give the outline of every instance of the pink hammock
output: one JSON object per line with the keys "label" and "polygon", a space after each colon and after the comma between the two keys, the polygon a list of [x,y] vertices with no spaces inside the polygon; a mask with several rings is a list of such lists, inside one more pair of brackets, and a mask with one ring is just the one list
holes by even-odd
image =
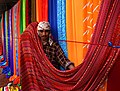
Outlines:
{"label": "pink hammock", "polygon": [[[76,67],[72,70],[64,71],[57,70],[50,62],[44,53],[42,47],[41,48],[41,43],[38,37],[36,29],[38,23],[34,22],[28,25],[28,26],[21,36],[21,56],[20,61],[21,59],[21,66],[20,64],[21,70],[21,79],[22,91],[97,91],[100,86],[107,76],[114,63],[120,59],[120,49],[118,48],[114,48],[107,46],[110,40],[114,45],[120,45],[120,35],[119,37],[120,29],[120,0],[103,0],[100,11],[95,31],[93,35],[91,43],[96,44],[101,44],[99,45],[90,45],[88,51],[84,60],[83,63]],[[102,45],[106,45],[106,46],[102,46]]]}

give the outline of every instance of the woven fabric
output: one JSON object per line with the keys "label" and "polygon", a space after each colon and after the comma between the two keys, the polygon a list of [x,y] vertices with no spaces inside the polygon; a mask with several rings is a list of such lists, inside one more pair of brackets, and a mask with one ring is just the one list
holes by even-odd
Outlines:
{"label": "woven fabric", "polygon": [[[120,54],[119,52],[118,59],[114,65],[112,70],[110,72],[108,76],[108,82],[107,91],[119,91],[120,89],[120,85],[119,87],[120,81]],[[119,15],[116,26],[115,25],[115,29],[116,33],[112,35],[115,36],[111,39],[114,41],[114,39],[119,41],[119,44],[118,44],[120,47],[120,34],[119,36],[120,30],[120,13]]]}
{"label": "woven fabric", "polygon": [[2,29],[1,25],[2,27],[1,19],[0,17],[0,57],[2,55],[3,51],[2,46],[3,48],[2,39]]}
{"label": "woven fabric", "polygon": [[[21,36],[21,79],[22,91],[84,91],[88,90],[89,91],[96,91],[102,83],[107,76],[108,73],[115,61],[116,60],[118,59],[118,55],[120,52],[120,50],[116,49],[111,49],[113,48],[99,46],[98,48],[96,47],[92,48],[92,51],[89,51],[88,57],[87,57],[83,63],[72,70],[64,71],[57,70],[50,62],[44,53],[43,48],[42,50],[42,45],[37,34],[37,22],[34,22],[28,25],[28,26]],[[94,51],[93,53],[91,52]],[[94,53],[94,57],[93,55]]]}
{"label": "woven fabric", "polygon": [[32,16],[31,12],[32,14],[31,9],[31,0],[26,0],[26,8],[25,6],[26,14],[26,26],[28,26],[28,25],[31,21],[31,14]]}
{"label": "woven fabric", "polygon": [[[120,30],[119,31],[114,27],[117,26],[117,20],[119,15],[120,5],[120,0],[103,0],[101,6],[100,12],[98,18],[94,33],[92,37],[91,44],[98,44],[96,45],[90,45],[88,49],[88,51],[82,63],[73,69],[72,70],[62,71],[56,69],[50,62],[46,56],[42,48],[42,45],[39,39],[37,32],[37,22],[34,22],[28,25],[28,26],[21,36],[21,44],[20,42],[21,50],[21,58],[20,56],[21,64],[21,79],[22,91],[97,91],[106,78],[107,78],[108,74],[116,61],[119,60],[120,49],[118,48],[114,48],[106,45],[111,41],[114,45],[120,45],[120,41],[119,43],[120,38],[118,34]],[[104,44],[105,46],[102,45]]]}

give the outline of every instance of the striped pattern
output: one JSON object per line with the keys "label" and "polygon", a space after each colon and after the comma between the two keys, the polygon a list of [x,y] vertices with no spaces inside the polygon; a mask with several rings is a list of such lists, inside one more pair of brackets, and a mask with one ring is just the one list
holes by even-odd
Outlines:
{"label": "striped pattern", "polygon": [[[53,36],[54,36],[57,41],[58,39],[58,41],[64,50],[65,54],[67,55],[70,60],[74,62],[77,67],[78,65],[84,61],[89,63],[90,62],[91,63],[88,68],[91,68],[89,67],[93,65],[91,60],[94,60],[94,63],[97,57],[101,63],[101,59],[98,58],[103,56],[101,52],[102,52],[104,48],[102,49],[100,46],[104,44],[107,45],[107,44],[110,40],[117,45],[119,44],[118,41],[119,38],[117,39],[111,35],[117,31],[112,31],[114,30],[114,26],[117,19],[118,14],[117,13],[117,9],[119,12],[119,6],[120,1],[118,0],[103,0],[102,2],[98,20],[97,19],[97,17],[100,6],[101,1],[99,0],[56,0],[36,0],[36,2],[34,2],[34,5],[36,5],[36,9],[34,6],[34,11],[29,18],[32,21],[38,21],[45,20],[50,22],[52,29]],[[30,22],[28,22],[26,16],[28,16],[28,12],[30,8],[28,10],[28,1],[26,0],[20,0],[10,11],[6,11],[2,16],[1,24],[2,34],[3,55],[6,62],[8,62],[8,63],[11,68],[13,74],[15,75],[19,75],[20,61],[20,54],[19,56],[20,50],[20,34],[22,34],[26,27]],[[107,48],[103,51],[106,51],[106,57],[108,52],[114,52],[110,54],[116,58],[113,58],[103,59],[109,62],[110,60],[110,64],[113,65],[114,61],[111,61],[117,59],[116,55],[118,55],[118,50],[108,50],[107,52]],[[76,43],[70,42],[64,43],[59,40],[65,40],[65,41],[69,40],[73,41],[77,41],[81,42],[81,43]],[[82,43],[83,42],[90,42],[94,44],[101,44],[96,47],[94,45],[82,44]],[[106,68],[107,69],[108,68],[108,71],[105,70],[106,74],[106,77],[107,73],[111,67],[111,66]],[[85,72],[83,76],[89,71],[82,69]],[[81,77],[80,83],[76,83],[80,85],[83,80]],[[97,88],[99,87],[102,82],[103,81],[101,81]],[[78,89],[77,85],[75,85],[75,89]],[[33,5],[32,1],[34,0],[31,0],[31,6]],[[11,58],[15,59],[13,61],[9,61],[13,59]],[[105,64],[103,68],[107,66]],[[99,79],[100,82],[100,78],[103,78],[101,76]],[[104,8],[105,10],[107,12],[104,12]],[[107,22],[112,22],[113,23],[109,23]],[[86,88],[83,89],[87,89],[87,86]],[[113,8],[108,8],[111,7]],[[11,56],[14,55],[16,56]],[[91,89],[93,88],[88,88]]]}
{"label": "striped pattern", "polygon": [[1,56],[3,52],[3,48],[2,50],[3,47],[2,40],[2,26],[1,28],[2,25],[1,20],[2,16],[0,16],[0,56]]}

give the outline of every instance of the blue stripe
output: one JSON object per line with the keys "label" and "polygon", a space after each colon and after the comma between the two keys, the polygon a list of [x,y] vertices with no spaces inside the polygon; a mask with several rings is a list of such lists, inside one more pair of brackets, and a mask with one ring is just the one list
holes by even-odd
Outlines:
{"label": "blue stripe", "polygon": [[[58,28],[57,26],[58,30],[58,40],[66,40],[66,0],[57,0],[57,19],[58,17],[57,22],[57,24]],[[66,56],[68,56],[67,49],[67,48],[66,44],[67,46],[66,42],[60,41],[59,42],[59,43],[61,46]]]}
{"label": "blue stripe", "polygon": [[48,11],[48,21],[50,22],[51,28],[51,32],[55,40],[58,40],[58,36],[57,25],[57,0],[49,0],[48,3],[48,8],[49,6]]}
{"label": "blue stripe", "polygon": [[11,70],[11,74],[12,76],[14,71],[13,64],[14,66],[13,61],[13,46],[12,35],[12,31],[11,27],[12,23],[12,17],[11,19],[12,15],[11,10],[9,10],[9,19],[8,23],[9,21],[8,26],[8,54],[9,66]]}

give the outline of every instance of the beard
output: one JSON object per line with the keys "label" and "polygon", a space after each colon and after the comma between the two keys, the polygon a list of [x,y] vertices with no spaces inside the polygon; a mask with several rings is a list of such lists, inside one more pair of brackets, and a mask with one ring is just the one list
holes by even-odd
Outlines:
{"label": "beard", "polygon": [[42,43],[43,44],[48,42],[49,40],[49,34],[47,35],[43,35],[38,33],[38,35]]}
{"label": "beard", "polygon": [[41,37],[40,37],[42,44],[45,45],[49,42],[49,37],[47,36],[43,36]]}
{"label": "beard", "polygon": [[49,39],[49,37],[47,36],[42,36],[41,39],[41,41],[45,41],[46,43]]}

